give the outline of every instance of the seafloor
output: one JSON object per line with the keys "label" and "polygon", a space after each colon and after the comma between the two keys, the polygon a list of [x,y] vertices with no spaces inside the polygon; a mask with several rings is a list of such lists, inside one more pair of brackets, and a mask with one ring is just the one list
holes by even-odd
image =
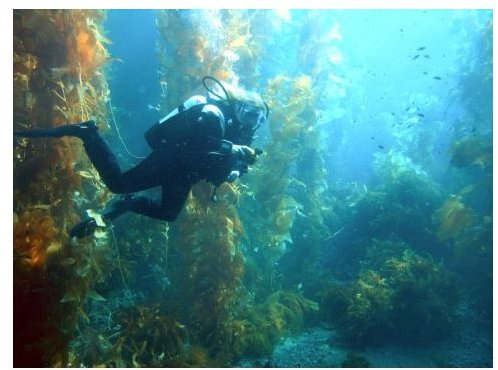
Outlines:
{"label": "seafloor", "polygon": [[[459,309],[455,330],[445,339],[425,346],[401,345],[385,345],[353,350],[342,344],[337,332],[329,328],[317,327],[311,328],[299,335],[283,338],[270,357],[244,360],[239,362],[235,367],[276,367],[291,368],[346,367],[399,368],[405,367],[414,368],[452,367],[465,368],[489,368],[493,366],[492,351],[492,337],[490,325],[468,317],[474,317],[463,304]],[[347,362],[352,355],[359,362],[355,365]]]}

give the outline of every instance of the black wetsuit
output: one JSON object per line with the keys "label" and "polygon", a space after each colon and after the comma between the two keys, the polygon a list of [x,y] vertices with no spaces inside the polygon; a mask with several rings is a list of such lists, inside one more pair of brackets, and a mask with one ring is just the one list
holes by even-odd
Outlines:
{"label": "black wetsuit", "polygon": [[[204,179],[217,186],[247,172],[247,165],[254,162],[257,152],[248,147],[253,139],[254,128],[240,125],[232,114],[232,109],[228,104],[212,102],[208,105],[204,97],[194,96],[178,107],[176,114],[170,114],[151,127],[144,136],[153,150],[143,161],[126,172],[122,172],[116,158],[107,144],[98,133],[96,122],[90,121],[51,128],[14,132],[16,136],[35,138],[73,136],[81,138],[88,156],[104,182],[113,193],[128,194],[102,211],[102,216],[107,220],[112,220],[127,211],[131,211],[161,220],[174,221],[179,214],[193,184]],[[97,220],[88,217],[70,231],[70,236],[84,237],[91,234],[97,226]],[[161,203],[142,196],[134,196],[129,194],[159,186],[163,189]]]}
{"label": "black wetsuit", "polygon": [[[122,172],[114,155],[104,140],[94,131],[82,138],[86,152],[104,182],[112,192],[119,194],[128,194],[160,186],[162,187],[162,198],[160,203],[145,197],[132,197],[112,208],[104,215],[111,219],[126,211],[131,211],[161,220],[173,221],[180,212],[193,184],[204,179],[217,186],[226,180],[232,170],[236,169],[243,173],[248,169],[235,155],[223,148],[230,143],[249,145],[250,138],[244,139],[238,132],[225,124],[227,111],[224,115],[218,107],[217,114],[206,108],[207,104],[199,104],[186,110],[182,110],[175,116],[160,125],[156,124],[157,130],[151,132],[154,147],[152,153],[137,165],[126,172]],[[163,132],[162,127],[166,128]]]}

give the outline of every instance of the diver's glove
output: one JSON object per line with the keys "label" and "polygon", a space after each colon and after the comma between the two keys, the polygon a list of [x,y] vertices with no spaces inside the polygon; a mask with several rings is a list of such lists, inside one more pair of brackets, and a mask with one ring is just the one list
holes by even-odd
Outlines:
{"label": "diver's glove", "polygon": [[234,154],[240,160],[250,165],[254,164],[257,160],[257,156],[262,153],[262,151],[257,149],[254,149],[248,146],[242,145],[233,144],[232,149],[232,154]]}
{"label": "diver's glove", "polygon": [[235,181],[240,175],[240,171],[234,170],[233,169],[227,177],[226,181],[231,183]]}
{"label": "diver's glove", "polygon": [[242,145],[238,145],[226,140],[222,140],[218,149],[219,150],[208,152],[209,155],[223,156],[230,155],[234,156],[236,159],[250,165],[254,164],[256,160],[258,155],[262,154],[262,150],[258,149],[254,149],[248,146]]}

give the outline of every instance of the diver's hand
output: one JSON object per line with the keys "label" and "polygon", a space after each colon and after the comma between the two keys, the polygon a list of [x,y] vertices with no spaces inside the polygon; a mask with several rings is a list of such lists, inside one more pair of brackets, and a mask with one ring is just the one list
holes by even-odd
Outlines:
{"label": "diver's hand", "polygon": [[240,160],[250,165],[254,164],[256,162],[257,156],[257,155],[262,153],[260,152],[262,151],[256,150],[247,146],[234,144],[232,148],[232,153],[237,156]]}
{"label": "diver's hand", "polygon": [[235,181],[239,176],[240,178],[240,171],[233,170],[227,177],[226,181],[231,183]]}

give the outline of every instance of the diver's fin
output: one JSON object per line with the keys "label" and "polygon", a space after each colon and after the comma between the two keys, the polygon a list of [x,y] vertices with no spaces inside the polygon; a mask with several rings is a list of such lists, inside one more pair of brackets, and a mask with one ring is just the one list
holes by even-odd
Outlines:
{"label": "diver's fin", "polygon": [[92,218],[88,218],[73,227],[70,231],[70,237],[72,238],[74,237],[81,238],[92,235],[95,230],[96,230],[97,226],[96,221]]}
{"label": "diver's fin", "polygon": [[[118,217],[130,209],[135,201],[135,196],[128,194],[126,194],[121,196],[120,200],[112,204],[104,209],[101,214],[102,217],[106,222],[111,221]],[[71,238],[75,237],[80,238],[86,237],[92,235],[97,228],[98,227],[103,227],[98,225],[96,221],[93,217],[90,217],[85,219],[81,222],[73,227],[70,232],[70,236]]]}
{"label": "diver's fin", "polygon": [[42,129],[38,129],[26,131],[20,131],[14,132],[14,135],[22,137],[31,138],[47,137],[58,138],[65,136],[73,136],[81,138],[85,137],[92,132],[97,132],[97,126],[95,121],[91,120],[80,123],[73,124],[50,128]]}

